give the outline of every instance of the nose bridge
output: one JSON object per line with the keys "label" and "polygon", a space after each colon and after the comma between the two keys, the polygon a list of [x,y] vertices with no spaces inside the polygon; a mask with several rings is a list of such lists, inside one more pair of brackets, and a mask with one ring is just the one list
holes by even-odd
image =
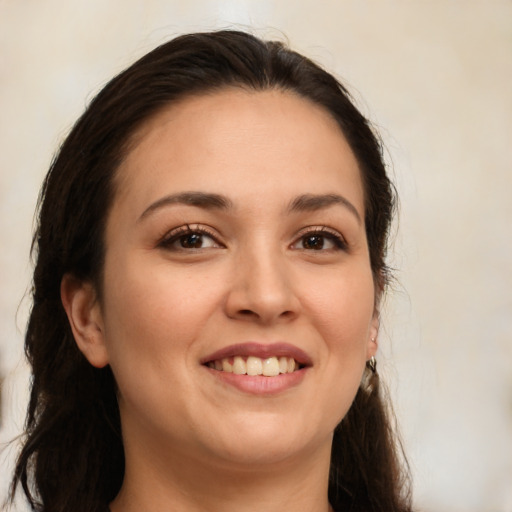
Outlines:
{"label": "nose bridge", "polygon": [[254,240],[240,248],[237,260],[228,302],[229,315],[246,318],[251,317],[263,322],[269,322],[282,318],[288,318],[297,314],[298,302],[293,290],[293,286],[290,276],[290,270],[286,255],[276,242],[272,242],[267,238],[263,237],[259,240]]}

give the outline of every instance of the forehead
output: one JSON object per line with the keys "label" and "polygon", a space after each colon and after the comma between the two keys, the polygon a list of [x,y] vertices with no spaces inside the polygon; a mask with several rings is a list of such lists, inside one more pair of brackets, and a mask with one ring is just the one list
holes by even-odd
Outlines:
{"label": "forehead", "polygon": [[293,193],[294,188],[307,187],[309,193],[330,193],[332,188],[348,188],[354,203],[362,209],[362,185],[357,162],[337,122],[325,109],[291,92],[278,90],[254,91],[233,88],[187,98],[164,108],[142,125],[133,136],[128,153],[116,176],[117,199],[131,195],[138,196],[139,208],[163,191],[162,187],[173,188],[177,190],[206,189],[210,192],[224,193],[231,190],[242,195],[259,193],[264,195],[272,190]]}

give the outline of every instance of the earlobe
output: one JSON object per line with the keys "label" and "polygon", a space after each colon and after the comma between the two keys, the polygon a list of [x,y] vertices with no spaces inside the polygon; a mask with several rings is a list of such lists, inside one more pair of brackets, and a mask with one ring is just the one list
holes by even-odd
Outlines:
{"label": "earlobe", "polygon": [[106,348],[104,336],[104,329],[100,305],[96,297],[95,289],[91,283],[82,281],[69,274],[65,274],[61,282],[61,300],[67,315],[75,341],[79,349],[94,367],[101,368],[108,364],[108,354]]}
{"label": "earlobe", "polygon": [[378,336],[380,324],[380,319],[378,313],[375,313],[370,326],[369,335],[369,339],[367,345],[367,350],[366,359],[368,360],[376,355],[378,348]]}

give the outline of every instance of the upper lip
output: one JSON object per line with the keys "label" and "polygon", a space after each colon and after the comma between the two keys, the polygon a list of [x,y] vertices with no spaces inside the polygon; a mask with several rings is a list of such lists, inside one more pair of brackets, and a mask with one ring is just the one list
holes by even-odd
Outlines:
{"label": "upper lip", "polygon": [[233,344],[222,348],[208,355],[200,360],[201,364],[205,364],[212,361],[237,356],[247,357],[252,356],[257,357],[262,359],[266,359],[274,356],[281,357],[281,356],[294,358],[300,364],[306,366],[312,366],[312,361],[308,354],[301,349],[291,344],[282,342],[267,344],[263,344],[256,342],[247,342],[245,343]]}

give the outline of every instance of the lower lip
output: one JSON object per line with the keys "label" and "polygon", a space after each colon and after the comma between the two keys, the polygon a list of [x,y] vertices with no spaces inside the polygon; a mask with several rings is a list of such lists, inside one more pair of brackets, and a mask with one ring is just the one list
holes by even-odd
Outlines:
{"label": "lower lip", "polygon": [[218,379],[225,384],[232,386],[245,393],[256,395],[275,395],[283,392],[298,385],[304,378],[308,368],[303,368],[290,373],[281,374],[275,377],[257,376],[241,375],[217,370],[205,367],[214,378]]}

